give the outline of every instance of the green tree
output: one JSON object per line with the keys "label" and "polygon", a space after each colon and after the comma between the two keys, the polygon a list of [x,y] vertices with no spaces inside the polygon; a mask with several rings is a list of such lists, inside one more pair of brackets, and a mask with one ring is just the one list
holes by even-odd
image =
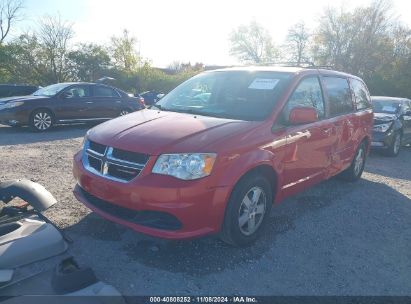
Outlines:
{"label": "green tree", "polygon": [[77,46],[76,50],[71,51],[68,53],[68,57],[70,69],[70,74],[72,79],[80,81],[87,81],[91,82],[96,80],[107,74],[110,67],[110,63],[111,59],[108,50],[103,46],[95,44],[90,44],[82,43]]}
{"label": "green tree", "polygon": [[390,13],[391,7],[383,0],[372,2],[369,7],[357,7],[351,12],[347,11],[343,9],[327,8],[322,16],[314,37],[313,51],[314,57],[316,62],[322,65],[329,65],[341,70],[365,77],[370,77],[373,72],[382,64],[390,59],[391,46],[390,41],[389,29],[392,24],[390,17]]}
{"label": "green tree", "polygon": [[279,50],[275,47],[269,32],[255,21],[253,21],[248,25],[242,25],[232,31],[229,38],[231,46],[230,49],[230,55],[235,56],[240,61],[246,63],[253,63],[260,64],[275,61],[279,56]]}
{"label": "green tree", "polygon": [[111,45],[112,55],[114,62],[115,66],[128,72],[135,71],[139,66],[141,62],[140,56],[136,50],[136,46],[137,40],[135,37],[131,36],[128,30],[124,29],[122,36],[115,36],[111,38]]}

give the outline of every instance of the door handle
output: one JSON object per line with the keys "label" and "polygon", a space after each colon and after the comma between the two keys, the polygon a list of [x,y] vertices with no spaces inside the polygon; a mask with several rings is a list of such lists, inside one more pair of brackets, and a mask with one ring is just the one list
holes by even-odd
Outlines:
{"label": "door handle", "polygon": [[95,102],[91,101],[87,101],[86,104],[93,104]]}
{"label": "door handle", "polygon": [[121,103],[121,101],[120,100],[116,100],[115,103]]}

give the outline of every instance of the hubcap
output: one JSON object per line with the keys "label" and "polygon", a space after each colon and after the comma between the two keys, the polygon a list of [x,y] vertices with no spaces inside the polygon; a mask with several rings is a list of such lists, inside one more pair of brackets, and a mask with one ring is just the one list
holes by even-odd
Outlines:
{"label": "hubcap", "polygon": [[357,153],[357,154],[355,158],[354,165],[354,171],[355,175],[359,175],[362,169],[364,162],[364,154],[365,156],[364,149],[362,148],[360,148]]}
{"label": "hubcap", "polygon": [[120,116],[123,116],[128,114],[130,113],[126,110],[122,110],[120,113]]}
{"label": "hubcap", "polygon": [[40,112],[36,114],[35,115],[33,121],[34,122],[34,126],[39,130],[44,130],[49,129],[52,123],[52,119],[50,115],[48,113],[44,112]]}
{"label": "hubcap", "polygon": [[266,210],[266,205],[267,201],[266,199],[266,195],[263,189],[259,187],[252,187],[247,193],[244,197],[240,206],[239,212],[239,216],[238,220],[240,231],[245,235],[249,236],[256,232],[263,220]]}
{"label": "hubcap", "polygon": [[395,138],[394,147],[394,153],[397,154],[400,148],[401,142],[401,138],[400,134],[397,134]]}

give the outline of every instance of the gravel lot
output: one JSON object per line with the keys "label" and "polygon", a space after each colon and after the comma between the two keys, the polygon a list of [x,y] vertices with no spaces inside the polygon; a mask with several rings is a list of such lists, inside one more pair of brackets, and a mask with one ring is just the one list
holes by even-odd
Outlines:
{"label": "gravel lot", "polygon": [[[93,214],[75,200],[71,192],[75,182],[71,172],[72,155],[78,150],[88,126],[60,127],[44,134],[35,134],[24,128],[12,128],[0,126],[0,180],[27,178],[43,184],[57,199],[59,203],[47,211],[46,215],[66,231],[74,241],[65,255],[73,255],[81,265],[91,266],[100,279],[116,287],[125,295],[184,295],[188,294],[215,295],[241,294],[246,295],[411,295],[411,148],[404,148],[398,158],[388,158],[375,153],[370,156],[362,180],[354,184],[345,183],[337,180],[329,180],[273,208],[267,232],[253,247],[238,249],[232,248],[212,237],[182,242],[170,242],[147,237],[106,221]],[[52,267],[56,258],[21,269],[26,273]]]}

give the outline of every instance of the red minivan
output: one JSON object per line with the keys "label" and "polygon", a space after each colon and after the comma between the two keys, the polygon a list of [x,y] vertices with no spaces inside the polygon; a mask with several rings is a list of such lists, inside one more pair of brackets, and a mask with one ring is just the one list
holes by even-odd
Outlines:
{"label": "red minivan", "polygon": [[360,78],[347,74],[325,69],[285,67],[247,67],[216,70],[202,73],[183,83],[150,108],[106,122],[91,129],[84,138],[84,148],[75,155],[73,172],[77,182],[74,192],[76,198],[102,217],[149,235],[170,239],[185,239],[219,233],[223,240],[234,245],[248,244],[257,238],[269,216],[272,205],[317,183],[336,175],[353,182],[361,177],[369,147],[373,122],[373,116],[368,89]]}

